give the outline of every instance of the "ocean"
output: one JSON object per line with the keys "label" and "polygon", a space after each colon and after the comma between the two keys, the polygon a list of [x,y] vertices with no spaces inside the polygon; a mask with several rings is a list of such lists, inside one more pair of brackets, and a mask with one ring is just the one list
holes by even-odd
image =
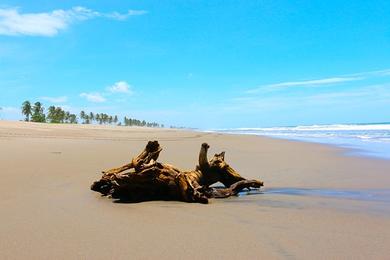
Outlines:
{"label": "ocean", "polygon": [[223,129],[211,130],[211,132],[215,132],[237,134],[244,134],[266,136],[277,138],[319,143],[328,144],[350,149],[348,153],[355,155],[360,155],[378,157],[388,159],[390,159],[390,123],[374,123],[370,124],[341,124],[319,125],[309,125],[282,127],[248,128]]}

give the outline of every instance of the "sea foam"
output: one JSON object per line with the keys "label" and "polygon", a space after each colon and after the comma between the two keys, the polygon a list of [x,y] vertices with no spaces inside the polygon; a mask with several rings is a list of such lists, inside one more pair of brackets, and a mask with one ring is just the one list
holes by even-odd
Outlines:
{"label": "sea foam", "polygon": [[320,125],[305,125],[299,126],[277,127],[247,128],[219,129],[215,130],[211,130],[211,132],[216,132],[236,134],[246,134],[268,136],[272,137],[328,144],[337,145],[342,147],[355,149],[352,153],[380,157],[390,159],[390,123],[376,123],[374,124],[342,124]]}

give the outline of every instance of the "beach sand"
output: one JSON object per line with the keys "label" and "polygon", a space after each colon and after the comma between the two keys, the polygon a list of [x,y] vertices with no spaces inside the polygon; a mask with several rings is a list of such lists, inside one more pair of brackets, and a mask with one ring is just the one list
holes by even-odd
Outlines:
{"label": "beach sand", "polygon": [[[345,150],[323,145],[251,136],[227,135],[190,131],[83,125],[56,125],[0,121],[0,259],[233,259],[338,259],[390,259],[390,161],[345,155]],[[143,149],[148,140],[158,140],[163,148],[159,161],[170,163],[185,169],[194,169],[201,143],[206,142],[210,144],[210,156],[216,152],[226,151],[226,161],[246,178],[264,180],[264,192],[223,199],[214,199],[207,205],[168,201],[158,201],[130,204],[113,202],[88,189],[92,182],[100,178],[102,170],[125,164],[136,154]],[[380,196],[370,196],[374,193]]]}

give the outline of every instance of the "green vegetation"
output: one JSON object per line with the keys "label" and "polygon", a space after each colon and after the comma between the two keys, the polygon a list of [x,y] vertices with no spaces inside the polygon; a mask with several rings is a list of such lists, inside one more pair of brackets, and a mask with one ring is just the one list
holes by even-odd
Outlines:
{"label": "green vegetation", "polygon": [[25,121],[30,121],[30,117],[32,114],[32,110],[31,103],[29,101],[25,101],[24,103],[23,101],[22,108],[22,114],[26,116]]}
{"label": "green vegetation", "polygon": [[103,113],[96,113],[90,112],[88,113],[84,111],[81,111],[80,114],[80,118],[83,120],[83,124],[90,124],[96,122],[94,123],[103,124],[117,124],[118,122],[118,118],[116,115],[114,116]]}
{"label": "green vegetation", "polygon": [[76,124],[77,122],[77,116],[74,114],[69,113],[71,112],[65,111],[60,107],[51,106],[48,108],[47,121],[50,123],[65,123]]}
{"label": "green vegetation", "polygon": [[[33,106],[31,105],[30,101],[26,101],[22,103],[21,111],[25,117],[25,121],[39,122],[46,123],[63,123],[76,124],[78,123],[78,119],[77,115],[64,110],[60,107],[50,106],[47,111],[47,114],[44,113],[45,110],[41,102],[35,102]],[[154,122],[146,122],[145,120],[141,120],[124,117],[123,123],[119,121],[118,116],[116,115],[110,115],[103,113],[97,113],[81,111],[79,115],[79,120],[80,118],[82,124],[114,124],[120,126],[122,125],[127,126],[157,127],[163,127],[165,126]]]}
{"label": "green vegetation", "polygon": [[46,122],[46,117],[44,113],[44,108],[40,102],[35,102],[33,108],[32,106],[32,111],[31,120],[34,122]]}
{"label": "green vegetation", "polygon": [[[154,122],[150,123],[145,121],[146,120],[140,121],[142,120],[133,119],[125,117],[124,118],[124,125],[127,126],[138,126],[155,127],[160,127],[160,125],[159,124]],[[161,127],[163,127],[162,125]]]}

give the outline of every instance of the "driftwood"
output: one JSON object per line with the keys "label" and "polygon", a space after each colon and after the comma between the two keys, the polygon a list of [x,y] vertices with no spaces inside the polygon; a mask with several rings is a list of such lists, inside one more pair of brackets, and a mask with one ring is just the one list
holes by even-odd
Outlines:
{"label": "driftwood", "polygon": [[[100,180],[96,181],[92,184],[91,189],[100,193],[105,196],[109,196],[115,199],[133,202],[137,202],[151,200],[176,200],[190,202],[208,203],[208,198],[224,198],[235,195],[243,189],[259,188],[263,186],[263,182],[256,180],[246,180],[224,161],[225,153],[215,154],[211,160],[208,160],[207,153],[209,145],[205,143],[202,144],[199,155],[199,163],[194,171],[183,171],[169,164],[157,162],[158,157],[162,149],[157,141],[149,141],[144,150],[129,163],[121,167],[103,171],[103,175]],[[222,183],[226,188],[209,187],[218,182]]]}

